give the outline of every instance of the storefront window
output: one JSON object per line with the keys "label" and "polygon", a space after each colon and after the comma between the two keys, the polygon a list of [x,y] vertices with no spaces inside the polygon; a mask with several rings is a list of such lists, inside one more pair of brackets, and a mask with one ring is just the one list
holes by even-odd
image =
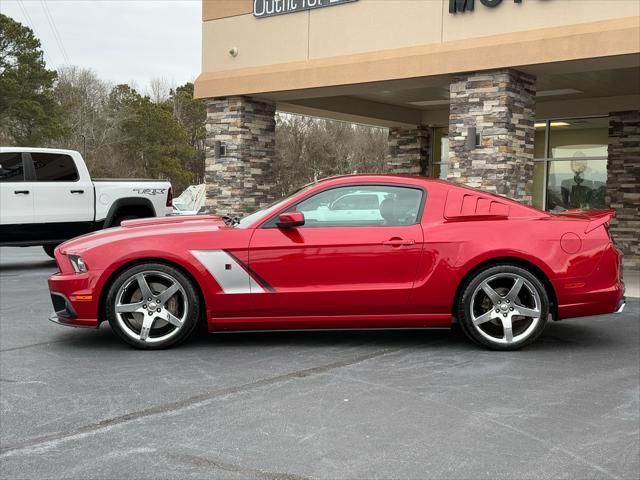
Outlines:
{"label": "storefront window", "polygon": [[550,122],[549,134],[549,158],[567,158],[571,159],[578,158],[606,157],[608,146],[608,118],[589,118],[587,119],[573,119],[561,121],[554,121]]}
{"label": "storefront window", "polygon": [[536,160],[534,166],[534,206],[551,211],[559,211],[575,208],[605,208],[607,172],[608,118],[586,118],[578,119],[554,120],[536,123],[536,135],[535,146]]}
{"label": "storefront window", "polygon": [[546,209],[550,211],[560,211],[575,208],[588,209],[592,208],[599,209],[605,208],[605,203],[607,172],[607,160],[573,160],[569,161],[549,161],[547,190]]}
{"label": "storefront window", "polygon": [[433,154],[432,159],[433,157],[432,171],[431,176],[435,178],[445,179],[446,181],[449,167],[448,159],[449,153],[449,149],[448,128],[444,127],[434,128]]}
{"label": "storefront window", "polygon": [[544,209],[544,204],[545,176],[545,162],[540,162],[534,162],[534,166],[533,193],[533,206],[539,209]]}

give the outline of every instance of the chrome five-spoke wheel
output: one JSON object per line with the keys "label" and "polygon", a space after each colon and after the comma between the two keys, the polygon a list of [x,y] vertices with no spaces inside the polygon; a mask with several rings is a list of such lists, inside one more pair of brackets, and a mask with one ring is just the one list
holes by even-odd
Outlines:
{"label": "chrome five-spoke wheel", "polygon": [[174,344],[184,339],[193,329],[197,316],[198,305],[193,286],[183,273],[172,267],[161,264],[152,264],[136,266],[124,272],[114,283],[110,291],[107,308],[108,319],[115,332],[129,343],[142,348],[163,348]]}
{"label": "chrome five-spoke wheel", "polygon": [[144,271],[136,274],[119,288],[115,307],[116,317],[123,331],[135,339],[151,343],[164,341],[175,335],[182,327],[188,312],[188,306],[186,300],[186,293],[176,279],[165,273],[156,271]]}
{"label": "chrome five-spoke wheel", "polygon": [[463,329],[467,335],[485,345],[496,349],[516,349],[534,339],[542,332],[548,313],[548,301],[544,287],[536,277],[526,270],[519,267],[505,265],[491,268],[479,273],[466,288],[461,307],[461,321]]}

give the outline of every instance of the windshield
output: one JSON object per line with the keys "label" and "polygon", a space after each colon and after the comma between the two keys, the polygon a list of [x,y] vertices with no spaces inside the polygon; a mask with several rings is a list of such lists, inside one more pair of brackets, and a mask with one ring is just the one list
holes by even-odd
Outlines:
{"label": "windshield", "polygon": [[267,217],[286,203],[295,195],[310,188],[316,184],[310,184],[302,187],[289,195],[283,199],[278,201],[242,218],[235,226],[239,228],[246,228],[255,223]]}
{"label": "windshield", "polygon": [[181,211],[185,211],[188,210],[187,205],[186,205],[179,203],[175,203],[174,201],[173,207],[177,210]]}

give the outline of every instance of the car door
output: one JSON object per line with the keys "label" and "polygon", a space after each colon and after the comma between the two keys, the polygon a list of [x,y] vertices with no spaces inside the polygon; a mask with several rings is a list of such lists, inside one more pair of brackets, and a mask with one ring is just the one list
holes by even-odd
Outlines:
{"label": "car door", "polygon": [[33,227],[34,217],[34,200],[33,183],[28,181],[26,174],[27,170],[23,154],[19,152],[1,152],[0,157],[0,225],[1,243],[7,243],[28,240],[29,234],[28,229]]}
{"label": "car door", "polygon": [[[249,267],[266,289],[264,295],[256,296],[255,305],[262,316],[365,315],[380,315],[405,312],[414,282],[423,244],[423,232],[419,223],[426,194],[421,188],[394,185],[349,185],[330,188],[313,194],[287,210],[301,212],[310,219],[303,226],[283,229],[277,227],[277,215],[256,230],[251,240],[249,252]],[[377,208],[377,215],[371,215],[370,209],[355,209],[349,214],[341,215],[339,220],[330,216],[317,215],[317,210],[332,205],[334,201],[346,194],[359,195],[379,195],[382,199]],[[362,203],[355,201],[356,206]]]}
{"label": "car door", "polygon": [[93,211],[93,187],[86,169],[78,169],[76,165],[83,162],[76,162],[70,154],[64,153],[42,153],[32,152],[31,156],[37,182],[34,188],[34,215],[36,223],[47,224],[45,231],[48,238],[69,238],[89,231],[94,218]]}

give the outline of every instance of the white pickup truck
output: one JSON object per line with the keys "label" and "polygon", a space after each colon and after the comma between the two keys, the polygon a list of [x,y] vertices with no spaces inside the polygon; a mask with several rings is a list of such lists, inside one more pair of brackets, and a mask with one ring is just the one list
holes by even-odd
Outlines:
{"label": "white pickup truck", "polygon": [[85,163],[79,152],[67,150],[35,148],[0,147],[0,246],[43,246],[46,253],[53,257],[53,249],[63,241],[88,232],[119,225],[123,220],[137,218],[169,215],[172,211],[172,192],[169,181],[129,179],[91,179]]}

